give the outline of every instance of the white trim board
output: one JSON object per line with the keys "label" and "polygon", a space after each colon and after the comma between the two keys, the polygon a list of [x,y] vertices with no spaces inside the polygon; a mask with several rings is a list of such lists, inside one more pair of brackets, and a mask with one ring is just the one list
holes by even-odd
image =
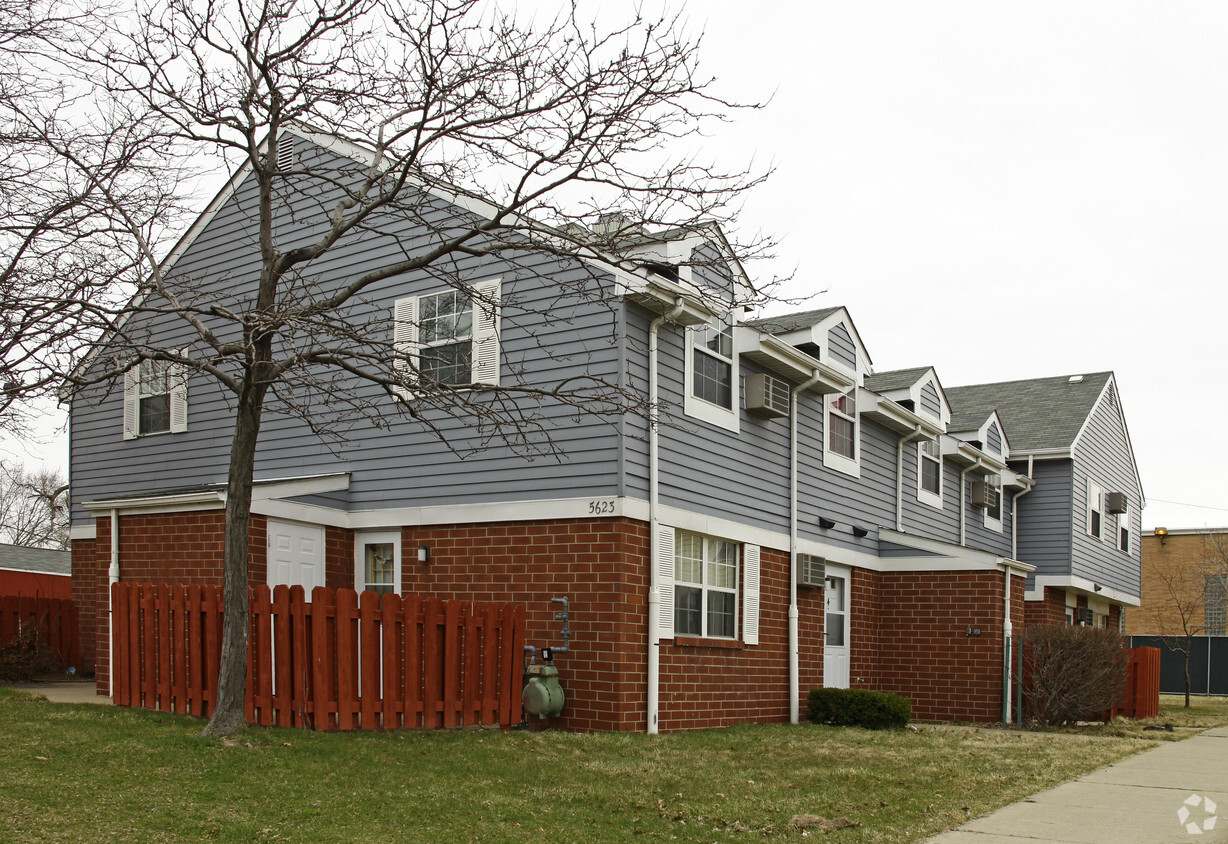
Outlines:
{"label": "white trim board", "polygon": [[1026,591],[1025,599],[1031,601],[1040,601],[1044,599],[1044,591],[1045,587],[1077,589],[1091,596],[1098,596],[1128,606],[1138,607],[1141,603],[1140,596],[1132,595],[1116,589],[1102,586],[1098,593],[1095,589],[1095,585],[1093,581],[1081,577],[1070,575],[1036,575],[1033,588]]}

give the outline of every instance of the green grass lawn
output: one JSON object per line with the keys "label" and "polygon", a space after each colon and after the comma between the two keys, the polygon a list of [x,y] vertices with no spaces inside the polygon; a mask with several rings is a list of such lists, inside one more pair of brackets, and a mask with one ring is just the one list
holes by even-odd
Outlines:
{"label": "green grass lawn", "polygon": [[[803,814],[847,819],[859,826],[828,832],[824,840],[844,842],[910,842],[1150,746],[1156,734],[1086,735],[944,726],[885,732],[813,726],[755,726],[664,736],[471,731],[322,734],[292,730],[249,729],[227,743],[196,737],[202,722],[179,716],[99,706],[51,704],[37,696],[0,688],[0,840],[41,841],[542,841],[615,841],[639,834],[649,839],[701,841],[801,839],[790,819]],[[1198,717],[1228,722],[1228,703]]]}

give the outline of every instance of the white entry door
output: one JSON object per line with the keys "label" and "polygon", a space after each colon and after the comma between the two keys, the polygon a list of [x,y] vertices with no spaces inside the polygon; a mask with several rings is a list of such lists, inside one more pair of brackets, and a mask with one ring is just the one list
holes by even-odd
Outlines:
{"label": "white entry door", "polygon": [[850,644],[849,640],[851,571],[847,568],[827,564],[826,569],[824,636],[824,688],[849,688]]}
{"label": "white entry door", "polygon": [[283,584],[291,586],[303,585],[309,601],[313,587],[325,585],[324,530],[322,526],[293,522],[286,522],[269,519],[267,528],[268,538],[268,584],[272,587]]}

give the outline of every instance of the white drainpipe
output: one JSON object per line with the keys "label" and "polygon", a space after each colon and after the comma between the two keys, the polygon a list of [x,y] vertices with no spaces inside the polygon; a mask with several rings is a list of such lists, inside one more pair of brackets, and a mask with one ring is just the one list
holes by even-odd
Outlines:
{"label": "white drainpipe", "polygon": [[120,579],[119,513],[117,508],[111,508],[111,549],[107,593],[108,617],[108,695],[114,698],[115,680],[115,663],[114,654],[115,650],[112,588]]}
{"label": "white drainpipe", "polygon": [[[1004,661],[1005,665],[1004,676],[1003,724],[1010,724],[1010,705],[1012,692],[1011,671],[1011,651],[1010,644],[1013,634],[1013,629],[1010,609],[1010,590],[1011,568],[1008,564],[1005,571],[1004,620]],[[1017,561],[1017,550],[1018,500],[1029,492],[1031,488],[1018,492],[1012,499],[1012,559]],[[1029,455],[1028,468],[1028,477],[1032,478],[1033,464],[1033,457]]]}
{"label": "white drainpipe", "polygon": [[898,440],[897,449],[896,507],[896,518],[895,527],[896,531],[903,532],[902,513],[903,481],[903,453],[905,444],[919,440],[924,436],[919,425],[917,425],[915,431]]}
{"label": "white drainpipe", "polygon": [[654,320],[649,326],[649,399],[650,403],[649,466],[650,578],[648,592],[648,629],[646,727],[649,734],[658,733],[659,697],[660,594],[659,588],[658,505],[658,391],[658,331],[661,324],[677,317],[683,310],[683,301],[679,296],[672,310]]}
{"label": "white drainpipe", "polygon": [[982,460],[978,457],[975,463],[961,471],[960,478],[960,538],[959,542],[960,546],[966,545],[966,477],[969,472],[982,467]]}
{"label": "white drainpipe", "polygon": [[799,612],[797,604],[798,504],[798,440],[797,403],[800,395],[820,380],[819,372],[815,372],[811,378],[794,388],[791,397],[789,422],[790,436],[790,579],[790,591],[788,615],[788,664],[789,680],[790,724],[800,724]]}

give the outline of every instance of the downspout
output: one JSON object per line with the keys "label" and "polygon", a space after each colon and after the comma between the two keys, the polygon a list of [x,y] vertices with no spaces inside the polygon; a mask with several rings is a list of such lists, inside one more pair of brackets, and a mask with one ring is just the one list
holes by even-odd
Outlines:
{"label": "downspout", "polygon": [[917,425],[915,431],[903,437],[898,441],[897,448],[896,508],[896,516],[895,529],[899,532],[903,532],[902,511],[903,485],[903,459],[904,445],[921,439],[924,435],[921,430],[921,426]]}
{"label": "downspout", "polygon": [[111,553],[108,574],[107,600],[108,612],[108,696],[114,699],[115,669],[115,652],[112,586],[120,580],[119,512],[117,508],[111,508]]}
{"label": "downspout", "polygon": [[[1008,564],[1005,568],[1004,599],[1004,686],[1003,709],[1003,726],[1010,724],[1010,703],[1012,688],[1011,663],[1011,652],[1014,641],[1011,614],[1010,591],[1011,568]],[[1017,561],[1017,550],[1018,500],[1032,490],[1028,488],[1020,491],[1012,498],[1012,546],[1011,559]],[[1033,457],[1029,455],[1028,468],[1028,476],[1030,479],[1033,468]]]}
{"label": "downspout", "polygon": [[649,482],[650,564],[648,596],[648,630],[646,723],[647,733],[655,735],[658,731],[659,693],[660,594],[659,587],[658,505],[659,492],[658,439],[658,330],[662,323],[675,319],[684,309],[682,297],[676,297],[673,309],[652,321],[649,328]]}
{"label": "downspout", "polygon": [[966,545],[966,477],[968,473],[983,466],[981,458],[977,458],[975,463],[962,470],[960,476],[960,526],[959,543],[961,547]]}
{"label": "downspout", "polygon": [[820,380],[820,373],[814,372],[810,378],[792,390],[789,419],[790,441],[790,586],[788,616],[788,656],[790,723],[800,724],[799,612],[797,602],[798,510],[798,436],[797,403],[800,395]]}

